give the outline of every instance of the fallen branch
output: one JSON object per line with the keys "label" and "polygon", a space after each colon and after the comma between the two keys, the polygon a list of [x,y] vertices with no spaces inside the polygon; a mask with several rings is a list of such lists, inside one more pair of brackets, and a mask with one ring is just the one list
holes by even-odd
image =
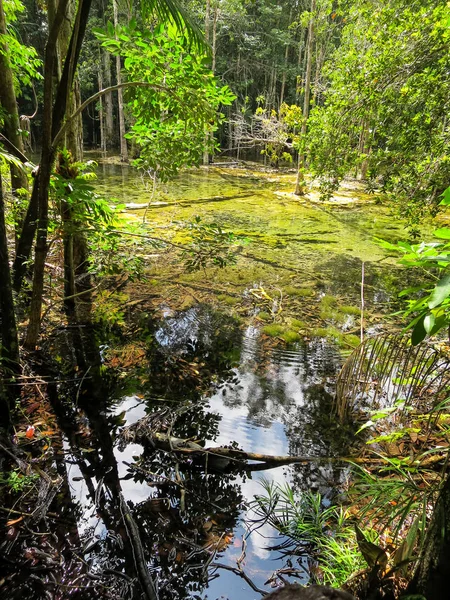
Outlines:
{"label": "fallen branch", "polygon": [[[370,459],[358,457],[332,457],[310,456],[294,456],[272,455],[244,451],[223,446],[203,448],[199,443],[189,440],[183,439],[152,431],[143,431],[142,422],[140,427],[135,425],[125,429],[121,434],[127,443],[136,443],[169,452],[193,456],[207,456],[210,465],[221,468],[228,467],[230,462],[246,470],[259,470],[292,464],[308,464],[320,461],[338,463],[342,462],[367,463],[382,462],[381,459]],[[215,457],[221,461],[216,465]],[[253,460],[256,464],[248,463]]]}

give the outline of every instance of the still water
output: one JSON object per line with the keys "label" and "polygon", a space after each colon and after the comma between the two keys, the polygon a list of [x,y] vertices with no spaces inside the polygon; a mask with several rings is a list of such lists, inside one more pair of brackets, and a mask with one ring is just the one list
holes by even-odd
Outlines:
{"label": "still water", "polygon": [[[328,504],[345,485],[348,472],[344,464],[326,459],[349,455],[353,441],[351,430],[340,425],[333,415],[333,396],[336,377],[344,359],[341,347],[329,336],[298,325],[292,344],[273,343],[264,332],[263,307],[248,303],[226,309],[200,300],[181,310],[170,305],[170,293],[161,294],[161,308],[139,329],[135,339],[146,340],[138,377],[129,382],[126,375],[113,386],[104,417],[114,423],[112,448],[121,488],[136,520],[147,560],[159,582],[162,598],[194,598],[249,600],[261,598],[235,571],[241,567],[259,589],[270,591],[269,578],[287,562],[279,551],[269,549],[284,541],[267,523],[256,529],[251,505],[256,495],[265,494],[260,480],[283,485],[288,481],[297,495],[307,490],[322,493],[323,502]],[[160,187],[153,198],[148,184],[128,167],[100,165],[97,191],[125,205],[124,218],[141,220],[146,206],[150,227],[166,230],[199,214],[247,236],[250,242],[238,266],[220,271],[206,271],[196,279],[184,272],[178,275],[185,284],[219,285],[246,299],[252,289],[277,290],[278,305],[286,297],[280,322],[292,328],[293,318],[329,325],[352,328],[358,325],[349,309],[343,319],[337,304],[358,304],[360,296],[361,264],[365,263],[366,302],[372,311],[386,310],[396,285],[395,270],[373,237],[395,240],[404,236],[404,229],[386,208],[375,206],[369,198],[366,203],[351,203],[359,193],[349,185],[335,206],[296,200],[289,196],[293,175],[218,168],[203,169],[182,174],[175,183]],[[157,414],[159,427],[175,437],[203,440],[206,447],[236,445],[247,452],[321,458],[325,460],[264,470],[213,468],[203,462],[183,459],[123,439],[122,428]],[[69,468],[70,494],[79,511],[78,532],[87,539],[109,540],[109,529],[92,500],[93,493],[75,459]],[[307,559],[291,556],[299,581],[308,581]],[[94,473],[94,487],[101,487],[102,475]],[[105,554],[92,552],[99,565]],[[103,340],[106,349],[118,341]],[[67,442],[66,449],[69,456],[74,451]],[[153,267],[161,275],[161,264]],[[377,327],[374,319],[366,327]]]}

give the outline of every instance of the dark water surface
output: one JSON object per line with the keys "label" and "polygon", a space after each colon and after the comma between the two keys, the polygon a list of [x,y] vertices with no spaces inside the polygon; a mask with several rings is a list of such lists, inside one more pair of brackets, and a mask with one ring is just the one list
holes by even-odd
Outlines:
{"label": "dark water surface", "polygon": [[[278,468],[252,473],[208,473],[207,467],[193,472],[188,465],[180,465],[180,473],[197,496],[186,495],[186,514],[180,509],[180,495],[177,489],[166,490],[129,477],[129,465],[138,459],[147,471],[173,477],[173,463],[165,457],[142,458],[142,446],[132,443],[114,448],[123,496],[132,504],[134,514],[146,524],[140,533],[148,551],[155,550],[155,528],[161,529],[163,539],[180,554],[172,557],[180,580],[162,597],[184,597],[183,588],[195,587],[196,580],[200,579],[199,597],[247,600],[261,597],[234,574],[220,569],[218,578],[211,581],[206,590],[201,590],[207,578],[204,569],[205,555],[191,565],[186,557],[190,543],[205,547],[225,534],[228,540],[214,561],[235,567],[242,552],[243,536],[246,541],[246,555],[241,567],[258,587],[265,589],[264,584],[274,571],[282,566],[279,553],[267,549],[283,541],[268,524],[249,535],[252,513],[248,506],[255,496],[263,494],[260,479],[283,485],[287,480],[299,494],[302,490],[319,491],[328,499],[345,477],[344,467],[326,462]],[[277,455],[336,456],[347,454],[346,433],[331,419],[333,384],[341,360],[336,347],[322,339],[299,345],[290,350],[266,350],[261,343],[258,329],[251,328],[233,340],[240,352],[238,364],[229,370],[228,376],[221,372],[211,394],[202,395],[174,428],[177,435],[204,438],[207,446],[237,444],[246,451]],[[219,353],[224,340],[214,336],[220,318],[205,307],[199,307],[166,319],[155,331],[159,357],[179,356],[191,361],[208,361],[208,355]],[[109,410],[116,415],[124,412],[124,425],[132,424],[163,404],[162,393],[169,406],[183,390],[183,386],[170,386],[167,381],[154,380],[156,390],[147,390],[145,394],[131,394],[116,400]],[[89,535],[107,536],[104,522],[99,519],[79,469],[74,464],[69,471],[71,495],[84,514],[78,526],[80,535],[89,528]],[[165,582],[171,567],[160,541],[153,563]],[[147,514],[156,498],[166,500],[170,506],[169,512]],[[188,385],[184,395],[193,398],[197,395]],[[211,537],[204,528],[212,523]],[[307,581],[307,571],[302,576]]]}

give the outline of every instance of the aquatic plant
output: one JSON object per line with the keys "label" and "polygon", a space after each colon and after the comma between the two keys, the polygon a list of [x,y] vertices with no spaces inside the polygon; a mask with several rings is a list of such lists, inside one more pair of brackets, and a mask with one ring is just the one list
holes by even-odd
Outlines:
{"label": "aquatic plant", "polygon": [[281,334],[281,338],[287,343],[290,344],[301,340],[301,336],[296,332],[291,330],[287,330]]}
{"label": "aquatic plant", "polygon": [[255,515],[252,521],[254,528],[264,523],[268,523],[287,538],[281,546],[286,553],[301,556],[306,556],[314,562],[309,572],[312,579],[322,583],[340,586],[354,573],[366,565],[359,550],[350,515],[341,507],[332,504],[319,493],[310,492],[296,493],[288,483],[283,485],[261,480],[264,494],[256,495],[251,507]]}
{"label": "aquatic plant", "polygon": [[262,328],[263,333],[269,336],[273,337],[277,337],[281,335],[284,331],[284,327],[278,324],[268,324]]}

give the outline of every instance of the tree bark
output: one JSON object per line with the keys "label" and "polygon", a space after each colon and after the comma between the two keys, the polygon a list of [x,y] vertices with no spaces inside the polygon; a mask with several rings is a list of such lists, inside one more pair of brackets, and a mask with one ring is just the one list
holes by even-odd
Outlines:
{"label": "tree bark", "polygon": [[5,206],[3,194],[1,172],[0,175],[0,279],[1,283],[0,290],[1,337],[1,357],[7,361],[7,367],[16,370],[19,363],[19,348],[12,289],[8,250],[7,243],[7,236],[5,220]]}
{"label": "tree bark", "polygon": [[[105,133],[104,147],[105,151],[110,150],[114,145],[114,129],[113,106],[113,102],[112,93],[107,93],[105,96],[105,120],[104,135]],[[105,87],[111,87],[111,67],[110,54],[107,52],[102,50],[103,62],[103,69],[105,80]]]}
{"label": "tree bark", "polygon": [[[6,113],[4,122],[6,137],[24,154],[24,148],[22,136],[20,132],[20,122],[14,86],[13,75],[10,62],[10,55],[8,46],[4,40],[3,36],[7,36],[6,21],[3,4],[3,0],[0,0],[0,103]],[[11,182],[13,193],[20,188],[28,189],[28,182],[26,173],[14,165],[10,165],[11,178]]]}
{"label": "tree bark", "polygon": [[5,220],[5,206],[3,194],[1,172],[0,174],[0,299],[0,318],[1,322],[0,355],[1,359],[0,364],[0,426],[9,429],[11,421],[11,412],[14,407],[15,400],[14,387],[3,385],[6,378],[10,379],[11,374],[18,373],[20,369],[19,347],[15,315],[7,242],[7,236]]}
{"label": "tree bark", "polygon": [[[125,127],[123,92],[122,88],[118,88],[118,109],[119,125],[120,147],[121,162],[128,162],[128,154],[127,141],[125,137],[126,130]],[[116,75],[117,85],[121,85],[122,81],[121,76],[121,59],[120,55],[116,55]],[[116,28],[118,24],[118,12],[117,1],[113,0],[114,22]]]}
{"label": "tree bark", "polygon": [[[307,122],[309,115],[311,88],[312,55],[313,51],[314,27],[314,15],[316,7],[316,0],[311,0],[311,17],[309,25],[308,38],[306,51],[307,55],[307,62],[305,78],[305,88],[303,112],[303,121],[301,131],[301,144],[304,144],[307,131]],[[304,172],[306,164],[305,153],[304,149],[302,149],[299,154],[297,176],[295,192],[296,195],[305,195],[304,184]]]}
{"label": "tree bark", "polygon": [[[104,119],[103,98],[101,97],[99,100],[99,115],[100,137],[100,146],[102,153],[106,152],[105,126]],[[103,89],[103,79],[102,70],[103,69],[99,68],[98,73],[98,86],[99,90]]]}
{"label": "tree bark", "polygon": [[34,349],[37,343],[40,328],[42,301],[44,285],[44,271],[47,252],[48,212],[48,195],[51,172],[56,150],[53,141],[60,128],[68,108],[69,90],[72,90],[76,66],[78,61],[89,15],[92,0],[80,0],[77,13],[68,48],[60,81],[57,88],[54,103],[53,98],[54,85],[53,80],[57,39],[67,8],[68,0],[60,0],[54,20],[50,29],[45,51],[44,66],[44,93],[41,160],[38,174],[34,184],[38,186],[38,228],[33,277],[33,287],[30,308],[30,316],[25,345],[29,349]]}

